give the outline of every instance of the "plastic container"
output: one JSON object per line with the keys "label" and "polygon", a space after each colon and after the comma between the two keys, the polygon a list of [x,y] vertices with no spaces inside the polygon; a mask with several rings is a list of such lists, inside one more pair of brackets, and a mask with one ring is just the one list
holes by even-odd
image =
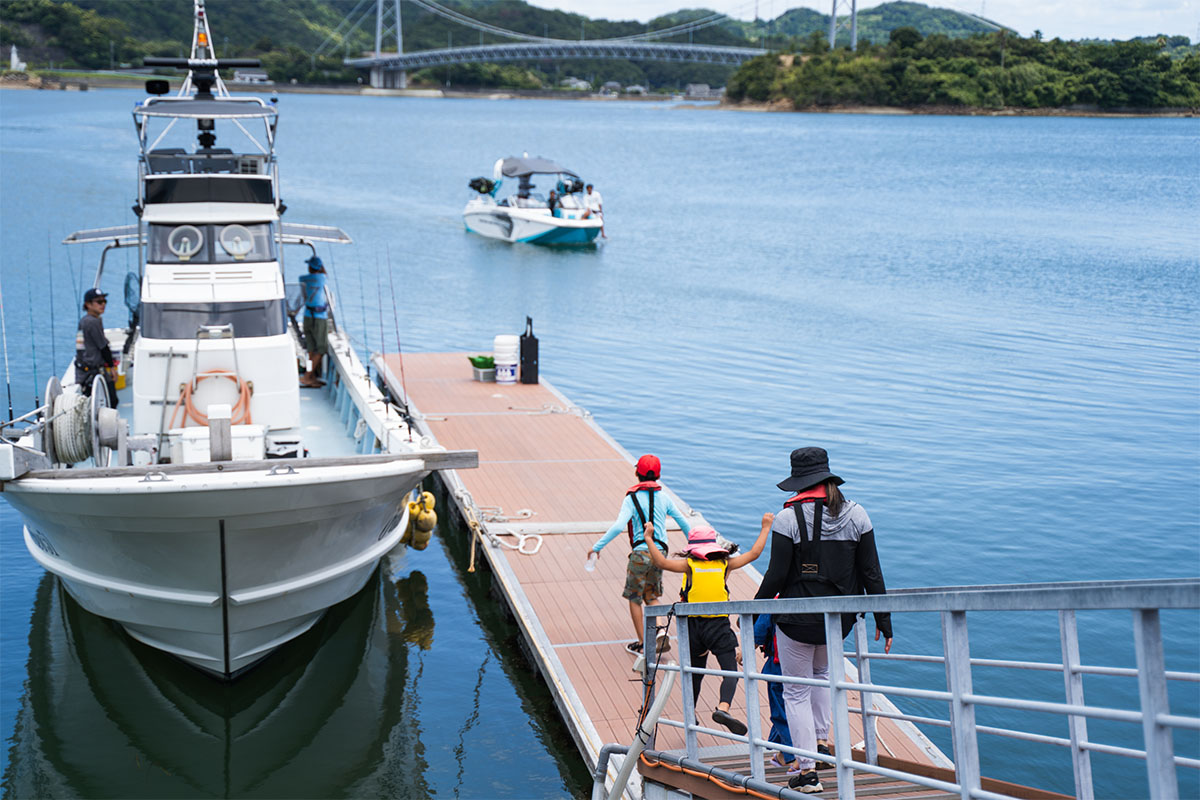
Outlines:
{"label": "plastic container", "polygon": [[493,355],[495,366],[495,379],[497,384],[515,384],[517,380],[517,371],[519,360],[519,348],[520,340],[517,335],[498,335],[494,337]]}
{"label": "plastic container", "polygon": [[114,367],[113,384],[115,389],[122,390],[126,387],[126,375],[124,362],[121,353],[114,353]]}

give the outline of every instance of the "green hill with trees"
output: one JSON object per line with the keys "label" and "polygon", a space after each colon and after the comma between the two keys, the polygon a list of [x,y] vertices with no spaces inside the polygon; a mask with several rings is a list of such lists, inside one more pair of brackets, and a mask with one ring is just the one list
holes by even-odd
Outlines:
{"label": "green hill with trees", "polygon": [[1018,37],[1005,31],[955,40],[941,33],[925,37],[913,28],[896,28],[886,46],[861,45],[856,53],[842,47],[830,52],[823,41],[809,42],[806,52],[793,56],[766,55],[743,64],[728,84],[728,99],[788,103],[799,109],[839,106],[932,106],[985,109],[1082,107],[1104,109],[1200,108],[1200,55],[1193,50],[1180,58],[1170,58],[1164,42],[1079,43]]}
{"label": "green hill with trees", "polygon": [[[570,74],[598,84],[609,81],[675,90],[687,83],[728,84],[731,98],[789,102],[801,108],[836,104],[980,106],[984,107],[1088,104],[1102,107],[1196,105],[1197,48],[1183,36],[1151,37],[1126,43],[1045,41],[1022,38],[994,23],[971,15],[911,2],[888,2],[858,12],[859,52],[848,51],[848,31],[839,29],[836,51],[827,52],[828,16],[807,8],[792,8],[769,20],[740,21],[731,18],[664,40],[755,47],[802,55],[786,66],[775,56],[763,56],[736,69],[720,65],[588,59],[441,67],[413,74],[416,83],[472,87],[550,88]],[[139,64],[143,55],[181,55],[191,34],[191,0],[0,0],[0,49],[15,44],[32,69],[65,68],[102,69]],[[363,74],[342,64],[343,57],[360,55],[373,48],[373,14],[356,30],[346,33],[342,22],[350,13],[363,14],[358,0],[207,0],[218,55],[228,57],[259,57],[273,80],[317,84],[355,83]],[[444,4],[485,23],[521,33],[565,39],[599,39],[638,34],[713,16],[711,9],[683,9],[645,23],[599,19],[536,7],[520,0],[440,0]],[[405,1],[402,5],[405,51],[509,41],[496,35],[472,30]]]}

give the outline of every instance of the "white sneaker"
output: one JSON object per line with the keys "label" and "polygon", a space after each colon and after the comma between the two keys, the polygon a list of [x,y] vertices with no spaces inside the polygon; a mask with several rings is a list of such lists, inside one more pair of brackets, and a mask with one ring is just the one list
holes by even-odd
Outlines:
{"label": "white sneaker", "polygon": [[656,635],[656,652],[660,654],[669,652],[671,648],[670,638],[667,629],[659,629]]}

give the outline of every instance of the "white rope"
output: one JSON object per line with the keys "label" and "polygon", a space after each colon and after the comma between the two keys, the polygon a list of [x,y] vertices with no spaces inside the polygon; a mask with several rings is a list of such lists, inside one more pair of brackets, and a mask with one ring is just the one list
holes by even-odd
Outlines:
{"label": "white rope", "polygon": [[90,404],[85,396],[80,393],[63,394],[55,399],[54,414],[57,419],[53,427],[55,451],[60,463],[80,463],[92,455],[92,445],[90,411]]}
{"label": "white rope", "polygon": [[[465,510],[469,526],[486,536],[493,547],[504,547],[518,552],[523,555],[537,555],[542,544],[542,535],[534,533],[526,533],[506,532],[505,534],[517,538],[517,544],[511,544],[501,539],[478,520],[494,522],[504,522],[510,519],[503,516],[501,507],[478,507],[471,495],[465,488],[460,488],[455,492]],[[521,509],[515,513],[514,519],[528,519],[536,513],[529,509]]]}

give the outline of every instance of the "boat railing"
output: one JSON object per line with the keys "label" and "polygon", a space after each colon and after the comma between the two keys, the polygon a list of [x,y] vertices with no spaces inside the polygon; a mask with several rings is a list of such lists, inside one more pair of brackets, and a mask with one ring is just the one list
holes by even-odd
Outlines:
{"label": "boat railing", "polygon": [[[683,721],[660,719],[660,724],[684,729],[685,751],[676,757],[696,768],[700,763],[699,732],[748,746],[749,770],[743,785],[765,789],[764,753],[768,749],[835,765],[839,799],[854,798],[854,771],[895,779],[968,798],[991,799],[1009,797],[981,776],[978,735],[989,734],[1070,749],[1076,798],[1094,799],[1090,754],[1096,752],[1145,760],[1150,797],[1167,800],[1179,797],[1177,767],[1200,769],[1200,759],[1175,754],[1172,730],[1200,731],[1200,716],[1195,709],[1173,713],[1168,702],[1168,682],[1200,682],[1200,673],[1166,670],[1160,611],[1200,608],[1200,578],[1025,584],[904,589],[881,595],[677,604],[645,608],[646,704],[653,695],[656,670],[680,671]],[[834,733],[834,757],[766,741],[761,732],[759,681],[827,687],[830,691]],[[822,614],[828,643],[828,680],[762,674],[755,666],[753,628],[757,614]],[[1062,662],[1041,662],[972,657],[968,637],[968,614],[1057,612]],[[877,719],[949,728],[955,769],[933,778],[880,764]],[[863,614],[879,611],[918,621],[917,611],[941,615],[942,655],[869,653]],[[1131,612],[1136,668],[1085,664],[1081,659],[1077,611]],[[691,689],[691,675],[734,676],[743,680],[748,732],[742,736],[697,725]],[[738,618],[744,663],[737,673],[692,666],[689,655],[689,619],[715,613]],[[985,667],[1060,673],[1064,680],[1064,702],[994,696],[973,691],[972,670]],[[1065,717],[1068,737],[976,724],[976,708],[1040,712]],[[871,665],[898,662],[943,664],[946,688],[922,688],[873,682]],[[1136,678],[1141,710],[1114,708],[1085,702],[1083,675]],[[1088,739],[1087,719],[1118,721],[1142,726],[1142,748],[1115,746]],[[667,663],[654,655],[655,627],[676,618],[680,664]],[[949,703],[949,719],[902,713],[888,698],[906,698],[927,706],[930,701]],[[853,632],[853,651],[844,652],[841,614],[860,615]],[[851,739],[850,714],[862,721],[862,750],[855,756]],[[857,676],[847,671],[847,656],[857,663]],[[850,693],[858,693],[860,705],[850,706]],[[1109,653],[1118,643],[1107,642]]]}

